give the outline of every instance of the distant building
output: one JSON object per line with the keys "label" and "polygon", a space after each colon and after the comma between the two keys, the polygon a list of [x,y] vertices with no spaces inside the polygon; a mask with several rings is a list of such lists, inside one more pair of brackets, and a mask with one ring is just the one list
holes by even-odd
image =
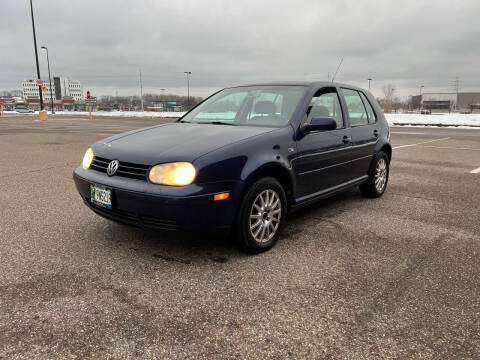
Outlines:
{"label": "distant building", "polygon": [[177,112],[182,111],[182,105],[183,107],[182,101],[178,100],[155,100],[157,101],[152,101],[152,106],[147,107],[148,110],[157,112],[172,111]]}
{"label": "distant building", "polygon": [[4,111],[5,110],[9,111],[14,110],[15,106],[15,98],[11,97],[1,97],[0,100],[4,107]]}
{"label": "distant building", "polygon": [[[72,80],[67,77],[54,77],[52,80],[52,94],[54,100],[72,99],[78,101],[83,100],[83,89],[81,83],[77,80]],[[24,80],[22,84],[23,96],[26,99],[39,99],[39,89],[36,80],[31,79],[29,80]],[[50,91],[50,83],[48,79],[42,79],[47,90],[43,92],[43,98],[45,103],[51,100]]]}
{"label": "distant building", "polygon": [[466,109],[464,110],[469,110],[469,112],[476,113],[480,113],[480,92],[463,92],[458,94],[457,104],[457,108],[461,110]]}
{"label": "distant building", "polygon": [[457,93],[427,93],[420,95],[410,96],[410,106],[411,110],[428,110],[434,112],[445,112],[456,111],[472,113],[473,112],[480,112],[480,92],[461,92]]}

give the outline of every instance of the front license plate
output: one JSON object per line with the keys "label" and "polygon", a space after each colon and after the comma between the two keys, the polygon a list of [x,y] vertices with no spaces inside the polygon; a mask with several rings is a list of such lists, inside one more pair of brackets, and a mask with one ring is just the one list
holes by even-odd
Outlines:
{"label": "front license plate", "polygon": [[103,186],[94,184],[91,184],[90,187],[91,199],[90,199],[92,203],[111,209],[112,208],[111,201],[111,194],[112,192],[110,188],[107,188]]}

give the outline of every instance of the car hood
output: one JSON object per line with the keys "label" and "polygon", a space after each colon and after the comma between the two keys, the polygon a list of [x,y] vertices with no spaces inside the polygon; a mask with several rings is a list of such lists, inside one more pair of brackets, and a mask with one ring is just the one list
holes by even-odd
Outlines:
{"label": "car hood", "polygon": [[162,125],[133,131],[108,138],[95,144],[94,151],[97,156],[128,162],[152,165],[163,162],[180,161],[187,161],[192,162],[197,158],[219,148],[274,130],[273,128],[261,127],[238,126],[184,123],[170,123]]}

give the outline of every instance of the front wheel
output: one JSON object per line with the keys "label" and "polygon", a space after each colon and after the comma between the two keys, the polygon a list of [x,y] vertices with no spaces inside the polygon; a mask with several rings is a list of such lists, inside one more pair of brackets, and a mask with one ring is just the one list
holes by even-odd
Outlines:
{"label": "front wheel", "polygon": [[360,190],[363,196],[372,198],[376,198],[382,196],[386,189],[388,181],[389,173],[389,160],[388,156],[385,152],[381,151],[377,153],[374,164],[373,164],[369,179],[366,183],[360,185]]}
{"label": "front wheel", "polygon": [[245,195],[242,201],[234,231],[234,235],[237,241],[244,251],[251,254],[263,252],[271,248],[279,238],[280,232],[284,224],[287,206],[285,191],[279,182],[273,178],[267,177],[259,180],[252,185]]}

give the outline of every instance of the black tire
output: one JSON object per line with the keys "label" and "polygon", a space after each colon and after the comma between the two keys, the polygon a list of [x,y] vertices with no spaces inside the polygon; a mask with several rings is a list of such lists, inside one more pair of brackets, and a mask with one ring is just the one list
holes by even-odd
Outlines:
{"label": "black tire", "polygon": [[[247,253],[252,254],[260,253],[269,249],[274,246],[278,239],[285,222],[287,210],[287,201],[284,189],[281,185],[275,178],[267,177],[260,179],[250,186],[241,202],[237,218],[236,223],[233,229],[233,236],[241,249]],[[267,240],[261,241],[256,240],[252,232],[256,232],[257,228],[253,230],[250,229],[253,221],[255,226],[256,221],[251,219],[250,216],[256,216],[261,214],[251,213],[260,210],[254,209],[254,201],[257,206],[260,194],[268,196],[275,200],[272,204],[277,202],[273,192],[277,195],[281,207],[273,209],[271,205],[270,209],[271,213],[276,212],[280,215],[279,221],[270,218],[268,213],[265,219],[265,224],[269,224],[267,232],[273,233],[272,237]],[[267,205],[264,213],[268,212],[269,209]],[[261,223],[260,227],[265,228],[264,223]],[[270,228],[278,225],[274,231]]]}
{"label": "black tire", "polygon": [[[371,168],[369,176],[369,180],[365,183],[359,186],[362,195],[369,198],[377,198],[383,195],[386,190],[388,182],[389,174],[389,158],[387,154],[383,151],[379,151],[376,156]],[[386,165],[385,172],[385,180],[383,185],[380,190],[376,185],[376,179],[377,168],[383,159]]]}

